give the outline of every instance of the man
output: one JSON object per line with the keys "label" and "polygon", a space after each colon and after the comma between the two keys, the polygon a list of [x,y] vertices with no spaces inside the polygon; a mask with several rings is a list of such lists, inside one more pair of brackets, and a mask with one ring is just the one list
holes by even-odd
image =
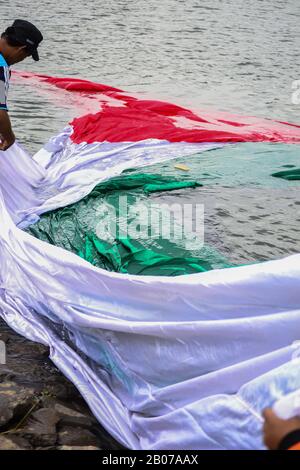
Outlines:
{"label": "man", "polygon": [[270,407],[264,410],[263,415],[265,420],[263,430],[264,438],[264,442],[267,447],[271,450],[300,450],[300,417],[296,417],[285,420],[279,418]]}
{"label": "man", "polygon": [[7,106],[7,95],[9,86],[10,72],[9,67],[24,60],[27,57],[31,56],[36,61],[40,60],[37,49],[40,43],[43,39],[41,32],[35,26],[29,22],[24,20],[15,20],[12,26],[8,27],[4,33],[2,33],[0,40],[0,150],[5,151],[15,142],[15,137],[12,129]]}

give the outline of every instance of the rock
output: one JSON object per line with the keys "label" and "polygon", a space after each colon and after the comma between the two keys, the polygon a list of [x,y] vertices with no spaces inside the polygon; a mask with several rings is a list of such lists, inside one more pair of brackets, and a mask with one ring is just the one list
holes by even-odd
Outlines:
{"label": "rock", "polygon": [[55,409],[57,413],[60,417],[60,423],[64,425],[71,426],[80,426],[86,428],[90,428],[97,423],[96,419],[90,415],[86,415],[80,412],[59,403],[55,403]]}
{"label": "rock", "polygon": [[99,443],[97,437],[89,430],[78,427],[67,426],[63,426],[59,432],[58,444],[61,446],[93,446],[98,447]]}
{"label": "rock", "polygon": [[10,337],[9,333],[7,332],[0,331],[0,340],[4,342],[5,343],[7,343],[9,341]]}
{"label": "rock", "polygon": [[[74,385],[66,379],[48,358],[48,347],[27,340],[10,329],[0,317],[0,339],[6,343],[6,364],[0,367],[0,448],[40,449],[44,450],[65,448],[86,450],[107,449],[122,449],[121,445],[114,440],[94,418]],[[26,415],[31,409],[31,415]],[[1,434],[6,431],[10,433]]]}
{"label": "rock", "polygon": [[53,429],[56,429],[56,424],[57,424],[59,420],[59,416],[55,409],[47,408],[42,408],[35,412],[31,414],[31,421],[35,421],[37,423],[42,425],[46,425],[50,428],[51,427],[53,427]]}
{"label": "rock", "polygon": [[7,367],[1,364],[0,371],[0,383],[10,381],[8,382],[14,381],[16,376],[15,372],[11,370]]}
{"label": "rock", "polygon": [[7,437],[3,436],[0,436],[0,450],[20,450],[20,447],[12,440]]}
{"label": "rock", "polygon": [[28,411],[35,401],[35,395],[34,390],[29,388],[25,388],[19,385],[14,382],[7,382],[3,383],[0,383],[0,428],[7,424],[12,420],[16,420],[23,417]]}
{"label": "rock", "polygon": [[50,393],[57,398],[63,400],[69,400],[74,398],[78,396],[78,392],[72,383],[68,382],[65,378],[60,375],[58,376],[57,377],[58,373],[56,371],[56,375],[52,383],[47,384],[47,388],[49,392]]}
{"label": "rock", "polygon": [[58,446],[57,449],[60,450],[85,450],[89,451],[94,450],[102,450],[98,447],[92,446],[69,446],[65,445],[63,446]]}
{"label": "rock", "polygon": [[42,408],[37,411],[33,413],[24,427],[20,431],[21,435],[27,439],[35,447],[50,447],[56,445],[57,435],[56,424],[58,423],[59,417],[56,411],[52,409],[48,408]]}
{"label": "rock", "polygon": [[24,439],[20,437],[12,436],[11,438],[8,433],[7,435],[0,435],[0,450],[24,450],[31,449],[31,447],[29,443]]}

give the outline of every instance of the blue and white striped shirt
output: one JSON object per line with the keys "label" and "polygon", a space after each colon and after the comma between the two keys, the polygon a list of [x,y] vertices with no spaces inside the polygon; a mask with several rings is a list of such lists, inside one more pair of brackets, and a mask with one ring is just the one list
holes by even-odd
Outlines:
{"label": "blue and white striped shirt", "polygon": [[10,69],[3,56],[0,53],[0,109],[8,110],[7,105],[7,98],[9,86],[10,74]]}

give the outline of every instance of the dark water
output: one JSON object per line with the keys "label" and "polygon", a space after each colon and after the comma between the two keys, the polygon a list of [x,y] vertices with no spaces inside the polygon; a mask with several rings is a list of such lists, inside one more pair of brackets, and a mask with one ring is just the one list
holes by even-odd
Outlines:
{"label": "dark water", "polygon": [[[178,0],[112,0],[108,2],[69,0],[62,2],[51,0],[6,1],[0,2],[0,25],[2,29],[15,18],[29,19],[37,24],[43,32],[45,39],[40,51],[41,61],[36,63],[28,59],[16,68],[60,76],[72,76],[89,79],[136,92],[145,92],[148,96],[160,98],[197,108],[206,107],[299,122],[300,104],[292,104],[292,82],[300,78],[300,4],[299,0]],[[51,104],[28,87],[18,85],[11,88],[10,99],[11,115],[18,138],[25,143],[30,150],[37,150],[49,136],[59,131],[71,117],[72,112],[67,108]]]}

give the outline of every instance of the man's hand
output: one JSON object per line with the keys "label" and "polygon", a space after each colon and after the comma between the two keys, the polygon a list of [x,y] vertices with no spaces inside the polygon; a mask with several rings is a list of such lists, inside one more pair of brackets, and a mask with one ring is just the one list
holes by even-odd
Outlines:
{"label": "man's hand", "polygon": [[286,420],[284,420],[278,417],[271,408],[266,408],[263,412],[263,414],[265,421],[263,429],[264,441],[265,445],[271,450],[277,450],[283,438],[291,432],[300,429],[300,418],[298,417],[293,418]]}
{"label": "man's hand", "polygon": [[9,117],[7,110],[2,110],[1,108],[0,113],[0,150],[4,151],[14,144],[15,140],[15,137],[13,132],[12,129]]}
{"label": "man's hand", "polygon": [[1,151],[5,151],[13,145],[15,141],[15,137],[13,133],[12,133],[5,137],[0,136],[0,149]]}

